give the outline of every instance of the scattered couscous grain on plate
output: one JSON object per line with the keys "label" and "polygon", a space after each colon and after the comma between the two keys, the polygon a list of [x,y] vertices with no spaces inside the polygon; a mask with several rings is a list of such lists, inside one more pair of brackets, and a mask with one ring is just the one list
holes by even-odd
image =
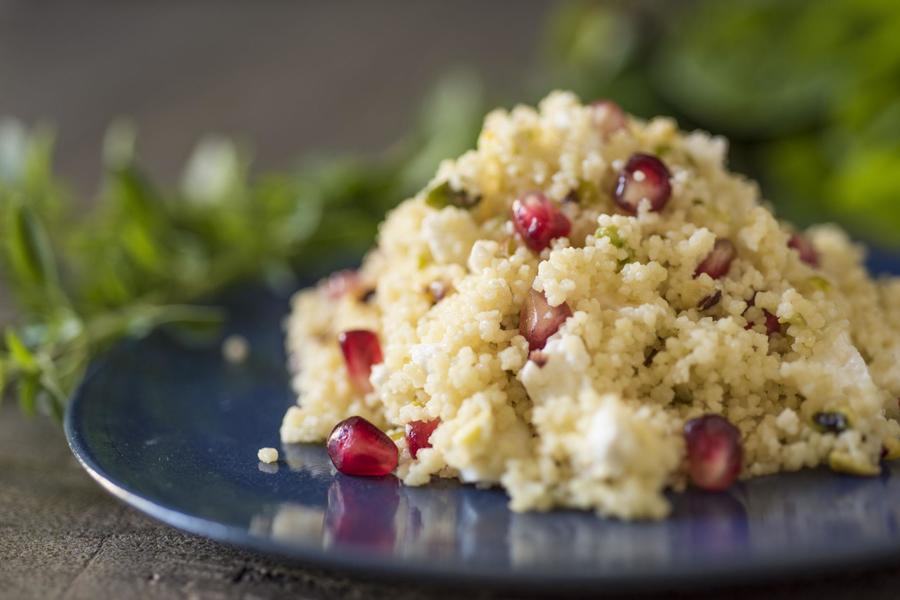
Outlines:
{"label": "scattered couscous grain on plate", "polygon": [[[895,456],[900,434],[900,279],[873,280],[863,266],[863,251],[835,226],[819,226],[802,233],[777,220],[752,182],[725,169],[726,141],[701,132],[683,133],[670,118],[638,121],[608,102],[583,105],[570,93],[554,92],[535,109],[523,106],[488,114],[475,150],[443,163],[427,188],[392,211],[381,227],[378,242],[357,272],[343,272],[295,297],[286,330],[298,405],[287,410],[280,433],[284,443],[329,440],[330,453],[352,446],[354,461],[370,450],[381,458],[365,468],[373,472],[392,469],[395,458],[384,450],[393,441],[400,460],[395,472],[409,485],[423,485],[436,476],[504,486],[516,511],[574,507],[623,518],[662,518],[670,508],[662,491],[690,484],[724,490],[734,479],[821,465],[861,475],[876,474],[884,450]],[[384,437],[352,425],[369,421]]]}
{"label": "scattered couscous grain on plate", "polygon": [[258,450],[257,456],[260,462],[267,464],[269,464],[277,462],[279,455],[277,449],[269,447],[263,447]]}

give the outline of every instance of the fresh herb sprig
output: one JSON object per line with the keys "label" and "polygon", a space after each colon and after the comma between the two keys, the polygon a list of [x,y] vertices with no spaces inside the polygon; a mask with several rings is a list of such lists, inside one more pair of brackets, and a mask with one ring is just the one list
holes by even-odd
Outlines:
{"label": "fresh herb sprig", "polygon": [[213,329],[222,316],[213,299],[223,288],[247,278],[260,278],[274,284],[290,284],[294,272],[335,255],[359,255],[370,245],[385,211],[426,183],[440,159],[460,153],[471,145],[484,107],[478,82],[466,73],[451,73],[427,100],[420,123],[413,134],[378,158],[366,160],[345,157],[305,161],[297,171],[254,174],[247,156],[237,144],[219,137],[207,138],[196,147],[178,186],[163,186],[149,178],[136,158],[134,129],[122,122],[111,126],[104,147],[105,174],[99,197],[92,204],[74,199],[52,171],[52,135],[44,128],[28,130],[15,121],[0,121],[0,228],[5,242],[0,255],[4,286],[15,305],[15,317],[0,339],[0,392],[16,396],[25,413],[43,412],[61,418],[67,398],[92,359],[124,337],[140,337],[165,324],[196,333]]}

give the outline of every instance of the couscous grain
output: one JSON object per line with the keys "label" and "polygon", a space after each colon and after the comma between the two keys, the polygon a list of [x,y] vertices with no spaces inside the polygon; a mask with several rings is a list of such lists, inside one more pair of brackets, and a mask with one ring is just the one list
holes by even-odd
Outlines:
{"label": "couscous grain", "polygon": [[[554,92],[535,109],[523,106],[489,113],[475,150],[443,163],[427,188],[392,211],[381,227],[378,243],[339,294],[327,285],[297,293],[286,329],[299,405],[288,410],[280,432],[284,443],[323,441],[341,420],[359,415],[384,431],[401,449],[397,474],[409,485],[424,485],[434,476],[503,485],[516,511],[576,506],[623,518],[661,518],[670,510],[662,491],[685,486],[695,468],[727,485],[730,468],[747,477],[820,465],[864,475],[876,474],[883,450],[898,455],[900,378],[900,279],[872,279],[863,265],[864,251],[835,226],[818,226],[802,233],[777,220],[754,183],[725,169],[726,141],[701,132],[681,133],[672,119],[637,120],[608,103],[582,105],[572,93]],[[372,332],[380,348],[360,350],[337,342],[348,331]],[[731,449],[721,463],[695,464],[694,448]],[[427,440],[417,435],[413,457],[405,441],[418,422],[427,424]],[[376,289],[367,303],[355,289]],[[686,442],[685,423],[701,437]]]}

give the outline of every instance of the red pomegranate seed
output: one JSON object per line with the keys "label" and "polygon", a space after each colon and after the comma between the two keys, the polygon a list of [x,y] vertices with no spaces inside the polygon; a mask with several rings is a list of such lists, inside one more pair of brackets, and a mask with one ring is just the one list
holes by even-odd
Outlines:
{"label": "red pomegranate seed", "polygon": [[613,133],[626,127],[627,123],[627,118],[625,113],[618,104],[610,100],[598,100],[591,103],[593,121],[599,132],[605,137],[609,136]]}
{"label": "red pomegranate seed", "polygon": [[409,451],[412,458],[416,460],[419,450],[427,448],[431,448],[430,437],[441,421],[439,418],[429,421],[422,421],[420,420],[411,422],[406,425],[406,440]]}
{"label": "red pomegranate seed", "polygon": [[553,307],[549,305],[543,293],[531,289],[520,312],[519,332],[529,341],[529,351],[540,350],[545,346],[548,338],[558,331],[559,327],[573,314],[566,303]]}
{"label": "red pomegranate seed", "polygon": [[548,360],[548,356],[540,350],[534,350],[529,352],[529,360],[537,365],[537,367],[542,368],[545,366]]}
{"label": "red pomegranate seed", "polygon": [[717,239],[712,250],[696,268],[694,276],[697,277],[704,273],[714,279],[719,279],[727,275],[730,269],[731,264],[736,256],[736,249],[733,243],[726,239]]}
{"label": "red pomegranate seed", "polygon": [[369,378],[372,366],[383,361],[382,353],[378,337],[374,332],[366,330],[350,330],[340,334],[339,342],[351,382],[359,391],[370,392],[372,388]]}
{"label": "red pomegranate seed", "polygon": [[380,476],[389,474],[396,468],[398,461],[398,449],[392,440],[383,432],[370,422],[359,416],[353,416],[337,424],[329,436],[327,443],[327,451],[334,465],[342,474],[362,476]]}
{"label": "red pomegranate seed", "polygon": [[618,177],[613,196],[614,200],[618,206],[630,215],[636,214],[641,201],[645,199],[649,201],[651,211],[658,212],[662,210],[670,198],[671,193],[670,172],[664,163],[655,156],[642,153],[635,153],[629,159]]}
{"label": "red pomegranate seed", "polygon": [[685,424],[684,433],[687,451],[688,471],[691,482],[697,487],[711,491],[719,491],[727,489],[737,478],[741,470],[742,448],[739,430],[724,417],[714,414],[709,414],[690,420]]}
{"label": "red pomegranate seed", "polygon": [[560,211],[558,206],[546,197],[543,193],[534,191],[527,193],[515,200],[512,206],[513,220],[516,230],[530,249],[536,252],[540,252],[549,246],[553,239],[568,235],[571,229],[571,224],[568,218]]}
{"label": "red pomegranate seed", "polygon": [[777,316],[768,311],[764,309],[765,322],[766,330],[767,335],[771,335],[775,333],[781,333],[781,324],[778,319]]}
{"label": "red pomegranate seed", "polygon": [[336,300],[349,293],[353,293],[359,288],[360,280],[358,273],[353,270],[344,270],[333,273],[322,283],[322,288],[329,299]]}
{"label": "red pomegranate seed", "polygon": [[796,251],[803,262],[812,267],[818,267],[820,263],[818,253],[810,241],[805,237],[799,234],[793,234],[788,242],[788,246]]}
{"label": "red pomegranate seed", "polygon": [[700,300],[698,304],[698,308],[702,311],[707,310],[715,306],[720,302],[722,295],[721,290],[717,290],[712,294],[707,296]]}
{"label": "red pomegranate seed", "polygon": [[[777,317],[777,316],[765,309],[763,310],[765,322],[766,334],[770,336],[776,333],[780,333],[782,329],[781,324]],[[745,326],[745,330],[749,330],[754,328],[757,322],[750,322]]]}

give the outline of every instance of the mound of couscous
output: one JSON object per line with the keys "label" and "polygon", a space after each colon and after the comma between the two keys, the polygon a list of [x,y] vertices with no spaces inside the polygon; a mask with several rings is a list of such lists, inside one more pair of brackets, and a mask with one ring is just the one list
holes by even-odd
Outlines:
{"label": "mound of couscous", "polygon": [[861,475],[878,474],[880,460],[898,454],[900,379],[900,279],[873,280],[863,266],[863,251],[834,225],[799,232],[777,219],[752,182],[725,169],[726,141],[701,132],[681,133],[672,119],[637,120],[607,101],[584,105],[571,93],[554,92],[535,109],[523,106],[487,115],[476,149],[442,163],[430,185],[391,212],[381,227],[378,243],[355,272],[342,272],[296,295],[287,325],[287,341],[299,406],[289,408],[280,431],[283,443],[327,440],[334,464],[344,472],[371,476],[393,471],[408,485],[424,485],[434,476],[504,486],[516,511],[576,506],[623,518],[661,518],[669,509],[663,490],[691,484],[712,490],[726,488],[734,479],[821,465]]}

